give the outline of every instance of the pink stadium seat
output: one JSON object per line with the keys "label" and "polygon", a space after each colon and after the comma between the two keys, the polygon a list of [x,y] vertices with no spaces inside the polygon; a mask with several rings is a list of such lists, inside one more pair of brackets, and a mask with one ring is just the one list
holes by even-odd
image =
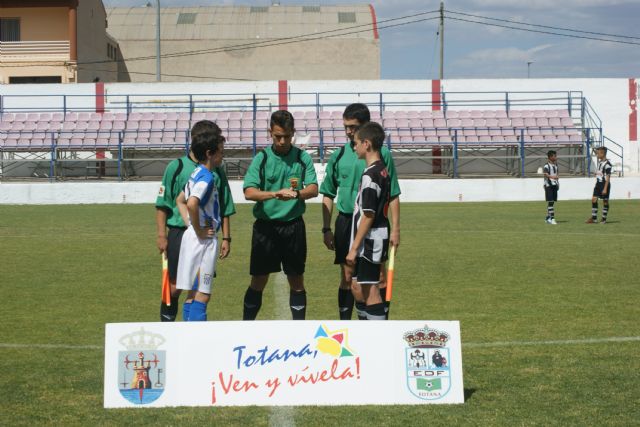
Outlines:
{"label": "pink stadium seat", "polygon": [[481,110],[482,115],[481,115],[483,118],[490,119],[496,118],[496,111],[494,110]]}
{"label": "pink stadium seat", "polygon": [[162,121],[166,120],[167,113],[163,112],[153,112],[152,115],[151,121],[157,120],[158,121]]}
{"label": "pink stadium seat", "polygon": [[494,143],[503,143],[505,142],[505,138],[504,136],[496,135],[492,135],[491,137],[491,141]]}
{"label": "pink stadium seat", "polygon": [[39,119],[39,113],[27,113],[26,117],[26,121],[31,122],[37,122]]}
{"label": "pink stadium seat", "polygon": [[176,112],[167,112],[166,114],[165,121],[177,121],[178,119],[179,114]]}
{"label": "pink stadium seat", "polygon": [[543,138],[544,141],[547,142],[557,142],[557,140],[558,140],[556,135],[544,135]]}
{"label": "pink stadium seat", "polygon": [[45,112],[44,113],[40,113],[38,118],[37,121],[40,122],[47,122],[51,121],[51,117],[52,117],[51,113]]}
{"label": "pink stadium seat", "polygon": [[230,118],[228,122],[228,129],[233,130],[237,130],[241,129],[241,123],[239,119],[232,119]]}
{"label": "pink stadium seat", "polygon": [[[154,113],[150,112],[142,112],[141,114],[140,112],[140,117],[136,120],[143,121],[152,121],[154,116]],[[130,118],[131,120],[131,117]]]}
{"label": "pink stadium seat", "polygon": [[482,127],[486,126],[486,120],[483,118],[474,118],[473,121],[473,126],[476,127]]}
{"label": "pink stadium seat", "polygon": [[495,110],[495,117],[499,119],[503,118],[507,118],[508,116],[506,111],[504,110]]}
{"label": "pink stadium seat", "polygon": [[373,110],[375,111],[370,111],[371,119],[372,121],[379,122],[381,118],[381,115],[379,111],[377,110]]}
{"label": "pink stadium seat", "polygon": [[396,122],[394,118],[387,118],[383,119],[383,126],[385,129],[389,129],[396,128]]}
{"label": "pink stadium seat", "polygon": [[561,121],[561,119],[557,117],[552,117],[548,119],[548,125],[553,127],[562,126]]}
{"label": "pink stadium seat", "polygon": [[546,117],[546,110],[534,110],[533,113],[533,117],[536,118],[542,118]]}
{"label": "pink stadium seat", "polygon": [[319,118],[322,119],[330,119],[331,117],[331,112],[329,111],[320,111],[319,114]]}
{"label": "pink stadium seat", "polygon": [[76,126],[76,123],[71,121],[64,121],[62,125],[62,130],[65,131],[71,131],[75,130]]}
{"label": "pink stadium seat", "polygon": [[568,140],[572,142],[578,142],[582,143],[583,141],[583,139],[581,135],[571,134],[573,135],[568,135]]}
{"label": "pink stadium seat", "polygon": [[99,119],[102,121],[114,121],[115,119],[115,114],[110,112],[106,112],[104,113],[103,113],[101,118]]}
{"label": "pink stadium seat", "polygon": [[10,122],[6,122],[2,121],[1,123],[0,121],[0,131],[7,131],[11,129],[12,127],[12,123]]}
{"label": "pink stadium seat", "polygon": [[431,119],[433,118],[432,111],[427,110],[423,110],[418,114],[420,114],[420,118],[424,120],[425,119]]}
{"label": "pink stadium seat", "polygon": [[90,121],[88,124],[87,129],[90,130],[96,130],[100,129],[100,126],[101,122],[97,121]]}
{"label": "pink stadium seat", "polygon": [[478,137],[478,142],[484,144],[493,142],[492,141],[492,137],[491,137],[487,135],[482,135]]}
{"label": "pink stadium seat", "polygon": [[124,121],[119,121],[117,120],[113,122],[113,125],[112,130],[115,131],[119,131],[124,130],[126,126],[126,122]]}
{"label": "pink stadium seat", "polygon": [[394,118],[399,119],[408,119],[408,112],[403,110],[398,110],[400,111],[396,111],[394,115]]}
{"label": "pink stadium seat", "polygon": [[454,128],[458,128],[462,126],[462,122],[460,119],[456,118],[451,118],[447,119],[447,126],[450,127]]}
{"label": "pink stadium seat", "polygon": [[522,116],[522,110],[515,110],[513,109],[509,111],[509,117],[513,119],[514,118],[521,118]]}
{"label": "pink stadium seat", "polygon": [[125,121],[127,120],[127,116],[126,113],[118,112],[119,113],[115,113],[114,121]]}
{"label": "pink stadium seat", "polygon": [[182,130],[188,130],[190,129],[190,125],[188,120],[179,120],[177,123],[177,129]]}
{"label": "pink stadium seat", "polygon": [[446,111],[446,118],[449,119],[455,119],[459,118],[459,111],[450,109]]}
{"label": "pink stadium seat", "polygon": [[32,131],[36,130],[37,126],[37,123],[34,121],[28,121],[24,123],[24,126],[23,131]]}
{"label": "pink stadium seat", "polygon": [[425,128],[433,128],[434,126],[434,120],[431,118],[423,118],[421,119],[422,123],[422,127]]}
{"label": "pink stadium seat", "polygon": [[406,118],[397,118],[396,116],[396,127],[401,128],[408,128],[409,126],[409,120]]}
{"label": "pink stadium seat", "polygon": [[410,119],[408,124],[410,128],[422,128],[422,124],[420,119],[418,118],[412,118]]}
{"label": "pink stadium seat", "polygon": [[138,129],[141,131],[145,131],[151,129],[151,121],[143,120],[141,121],[140,121],[138,125]]}
{"label": "pink stadium seat", "polygon": [[483,113],[484,114],[482,110],[472,110],[470,113],[470,117],[474,119],[478,119],[483,117]]}
{"label": "pink stadium seat", "polygon": [[522,110],[521,115],[522,118],[533,118],[533,114],[534,114],[532,110]]}
{"label": "pink stadium seat", "polygon": [[554,132],[552,128],[548,127],[544,127],[540,128],[540,134],[543,135],[554,135]]}
{"label": "pink stadium seat", "polygon": [[77,116],[77,121],[81,121],[88,122],[91,118],[91,113],[85,112],[79,112]]}
{"label": "pink stadium seat", "polygon": [[49,129],[49,122],[37,122],[36,125],[36,130],[41,131],[48,131]]}
{"label": "pink stadium seat", "polygon": [[450,135],[449,129],[447,128],[439,128],[435,130],[437,131],[436,132],[437,136],[445,136]]}
{"label": "pink stadium seat", "polygon": [[524,119],[517,117],[512,117],[511,119],[511,123],[513,127],[524,127]]}
{"label": "pink stadium seat", "polygon": [[498,119],[494,118],[487,118],[485,124],[489,127],[498,127]]}
{"label": "pink stadium seat", "polygon": [[333,110],[335,111],[331,111],[330,118],[335,120],[337,119],[341,120],[342,118],[342,111],[340,110]]}
{"label": "pink stadium seat", "polygon": [[474,125],[473,119],[467,118],[465,118],[461,120],[461,126],[466,128],[467,127],[473,127]]}
{"label": "pink stadium seat", "polygon": [[446,128],[447,126],[447,124],[446,119],[442,118],[436,118],[433,123],[434,127],[439,128]]}
{"label": "pink stadium seat", "polygon": [[505,136],[515,135],[517,130],[518,134],[519,134],[520,130],[512,127],[503,127],[505,128],[501,128],[501,133],[504,137]]}
{"label": "pink stadium seat", "polygon": [[536,136],[541,135],[540,129],[539,128],[535,128],[531,127],[533,128],[525,128],[525,134],[528,135],[534,135]]}
{"label": "pink stadium seat", "polygon": [[27,115],[24,113],[16,113],[14,117],[14,122],[25,122],[27,119]]}
{"label": "pink stadium seat", "polygon": [[453,140],[451,136],[449,135],[445,136],[442,136],[437,138],[437,140],[433,140],[429,138],[428,137],[427,142],[438,142],[442,144],[452,144],[453,142]]}
{"label": "pink stadium seat", "polygon": [[13,122],[14,120],[15,114],[13,113],[3,113],[1,116],[1,121],[6,122]]}
{"label": "pink stadium seat", "polygon": [[557,116],[561,118],[568,118],[570,117],[569,112],[568,110],[558,110],[558,112]]}
{"label": "pink stadium seat", "polygon": [[126,123],[126,129],[129,130],[136,130],[139,128],[140,122],[135,120],[128,120]]}
{"label": "pink stadium seat", "polygon": [[304,118],[305,112],[303,111],[294,111],[292,114],[294,118],[296,121],[300,119],[300,120]]}
{"label": "pink stadium seat", "polygon": [[546,110],[545,112],[545,116],[549,118],[556,117],[558,117],[558,110]]}
{"label": "pink stadium seat", "polygon": [[502,134],[502,130],[498,128],[490,128],[489,131],[489,135],[494,136],[501,136]]}
{"label": "pink stadium seat", "polygon": [[540,118],[536,118],[536,125],[542,127],[549,126],[549,119],[546,118],[546,117],[542,117]]}
{"label": "pink stadium seat", "polygon": [[[304,116],[305,119],[313,119],[317,118],[316,112],[314,111],[305,111]],[[264,113],[266,113],[265,111]]]}
{"label": "pink stadium seat", "polygon": [[458,112],[458,118],[462,119],[466,119],[471,118],[471,112],[467,110],[462,110]]}
{"label": "pink stadium seat", "polygon": [[444,118],[444,112],[441,110],[437,110],[435,111],[431,111],[431,117],[435,119],[438,118]]}
{"label": "pink stadium seat", "polygon": [[469,143],[477,143],[479,142],[479,138],[476,136],[465,136],[464,138],[464,142]]}
{"label": "pink stadium seat", "polygon": [[407,111],[407,117],[410,119],[415,119],[420,117],[419,112],[416,110],[411,110]]}
{"label": "pink stadium seat", "polygon": [[191,121],[194,123],[199,122],[197,121],[205,120],[205,113],[203,112],[194,112],[191,117]]}
{"label": "pink stadium seat", "polygon": [[238,120],[238,121],[242,119],[242,113],[239,111],[233,111],[229,112],[229,120]]}
{"label": "pink stadium seat", "polygon": [[497,126],[502,127],[510,127],[512,124],[510,119],[508,118],[500,118],[499,120],[498,118],[498,122]]}
{"label": "pink stadium seat", "polygon": [[564,126],[569,127],[573,127],[574,125],[573,121],[571,118],[567,117],[562,117],[561,120],[561,124]]}
{"label": "pink stadium seat", "polygon": [[475,128],[470,127],[468,128],[463,128],[460,130],[458,132],[459,135],[468,136],[473,136],[477,135],[477,132]]}
{"label": "pink stadium seat", "polygon": [[537,126],[536,119],[532,117],[526,117],[528,118],[524,118],[524,126],[527,127],[533,127]]}
{"label": "pink stadium seat", "polygon": [[483,127],[481,127],[476,129],[476,134],[479,136],[489,136],[489,128]]}

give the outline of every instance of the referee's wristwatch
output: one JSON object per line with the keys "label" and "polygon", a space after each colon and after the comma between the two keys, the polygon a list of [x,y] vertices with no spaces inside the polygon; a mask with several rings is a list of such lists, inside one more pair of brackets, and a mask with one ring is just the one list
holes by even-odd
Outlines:
{"label": "referee's wristwatch", "polygon": [[294,190],[296,194],[295,198],[298,199],[300,199],[300,191],[298,190]]}
{"label": "referee's wristwatch", "polygon": [[223,237],[222,240],[231,243],[232,240],[231,237]]}

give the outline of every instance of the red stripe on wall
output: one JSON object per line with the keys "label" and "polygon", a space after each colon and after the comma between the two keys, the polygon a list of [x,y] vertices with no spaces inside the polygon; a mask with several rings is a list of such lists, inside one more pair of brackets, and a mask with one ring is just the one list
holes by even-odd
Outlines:
{"label": "red stripe on wall", "polygon": [[[95,111],[98,113],[104,113],[105,101],[104,83],[97,82],[95,86]],[[106,165],[104,161],[96,162],[98,176],[101,177],[105,175],[106,169]],[[105,159],[105,150],[96,150],[96,159]]]}
{"label": "red stripe on wall", "polygon": [[[432,111],[441,111],[441,80],[432,80]],[[434,147],[432,150],[432,174],[441,174],[442,170],[441,147]]]}
{"label": "red stripe on wall", "polygon": [[637,107],[638,95],[637,91],[638,87],[635,79],[631,78],[629,80],[629,104],[631,111],[629,114],[629,140],[637,142],[638,140],[638,122]]}
{"label": "red stripe on wall", "polygon": [[369,4],[370,11],[372,20],[372,25],[373,29],[374,39],[379,39],[379,38],[376,15],[373,5]]}
{"label": "red stripe on wall", "polygon": [[432,80],[432,90],[431,88],[432,96],[432,109],[433,111],[437,111],[441,110],[441,81],[439,80]]}
{"label": "red stripe on wall", "polygon": [[279,102],[279,109],[284,110],[288,109],[288,81],[286,80],[279,80],[278,84]]}
{"label": "red stripe on wall", "polygon": [[98,113],[104,113],[105,100],[104,89],[104,83],[98,82],[95,86],[95,111]]}

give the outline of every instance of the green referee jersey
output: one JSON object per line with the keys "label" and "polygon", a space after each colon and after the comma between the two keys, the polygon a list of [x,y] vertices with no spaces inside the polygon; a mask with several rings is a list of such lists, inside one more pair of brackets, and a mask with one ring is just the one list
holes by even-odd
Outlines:
{"label": "green referee jersey", "polygon": [[[176,159],[170,162],[165,170],[155,206],[163,209],[167,211],[167,226],[176,227],[185,227],[184,223],[177,207],[176,199],[179,194],[184,188],[194,170],[199,164],[193,161],[189,156],[185,156],[179,159]],[[223,169],[219,167],[214,169],[213,174],[218,188],[221,211],[221,216],[231,216],[236,212],[227,177]]]}
{"label": "green referee jersey", "polygon": [[[366,167],[366,163],[364,159],[358,159],[353,146],[349,142],[344,145],[344,149],[335,150],[327,163],[325,171],[325,177],[319,191],[322,194],[333,199],[337,196],[337,208],[339,212],[346,214],[352,214],[354,210],[354,205],[363,171]],[[381,157],[388,170],[391,179],[390,196],[393,198],[401,194],[394,163],[390,152],[386,146],[383,146],[381,150]]]}
{"label": "green referee jersey", "polygon": [[[282,156],[275,153],[271,147],[266,148],[255,156],[248,169],[244,179],[243,189],[254,187],[265,191],[274,192],[292,187],[292,178],[298,180],[297,190],[301,189],[312,184],[317,184],[317,179],[312,159],[308,153],[293,146],[287,154]],[[256,202],[253,209],[254,217],[258,219],[282,221],[291,221],[303,215],[306,207],[304,200],[295,199],[286,201],[279,200],[274,198],[266,201]],[[264,164],[263,173],[260,172],[265,154],[267,156]],[[302,180],[303,164],[304,163],[305,176]]]}

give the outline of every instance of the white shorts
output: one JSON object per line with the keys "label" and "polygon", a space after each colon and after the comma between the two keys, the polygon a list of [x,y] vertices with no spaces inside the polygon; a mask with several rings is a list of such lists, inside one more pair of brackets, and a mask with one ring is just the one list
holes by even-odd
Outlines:
{"label": "white shorts", "polygon": [[177,274],[176,287],[182,290],[196,290],[202,293],[211,294],[211,290],[218,256],[219,249],[217,237],[210,239],[199,239],[191,225],[183,234],[180,251]]}

